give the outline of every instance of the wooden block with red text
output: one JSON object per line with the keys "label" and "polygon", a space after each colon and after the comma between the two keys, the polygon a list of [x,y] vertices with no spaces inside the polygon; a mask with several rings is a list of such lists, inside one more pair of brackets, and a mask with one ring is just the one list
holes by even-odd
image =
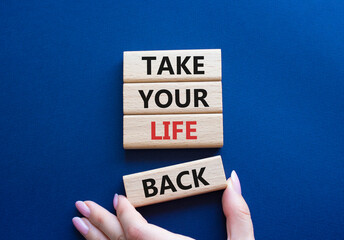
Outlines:
{"label": "wooden block with red text", "polygon": [[123,110],[124,114],[163,114],[186,113],[222,113],[222,85],[220,81],[216,82],[179,82],[157,83],[127,83],[123,85]]}
{"label": "wooden block with red text", "polygon": [[225,189],[227,185],[226,182],[226,178],[222,162],[221,156],[217,156],[208,158],[171,166],[144,172],[123,176],[123,178],[126,194],[129,201],[136,207],[187,197],[219,190]]}
{"label": "wooden block with red text", "polygon": [[221,71],[221,49],[204,49],[202,50],[179,50],[157,51],[128,51],[123,53],[123,79],[124,83],[135,82],[164,82],[189,81],[187,82],[196,81],[221,81],[222,76]]}
{"label": "wooden block with red text", "polygon": [[222,76],[221,49],[204,49],[202,50],[179,50],[157,51],[129,51],[123,53],[123,111],[124,115],[123,122],[123,145],[125,149],[173,148],[213,148],[222,147],[223,143],[222,108],[222,86],[221,82]]}
{"label": "wooden block with red text", "polygon": [[123,119],[123,145],[125,149],[165,148],[217,148],[223,146],[223,119],[222,114],[175,114],[171,115],[168,114],[164,115],[125,115]]}

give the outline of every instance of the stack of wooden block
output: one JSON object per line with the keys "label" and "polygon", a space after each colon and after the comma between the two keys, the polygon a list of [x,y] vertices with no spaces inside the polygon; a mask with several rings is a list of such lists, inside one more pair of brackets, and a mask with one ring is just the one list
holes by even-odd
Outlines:
{"label": "stack of wooden block", "polygon": [[123,69],[123,110],[124,114],[123,121],[123,145],[125,149],[172,148],[215,148],[223,146],[223,130],[221,68],[221,49],[212,50],[187,50],[165,51],[134,51],[124,52]]}
{"label": "stack of wooden block", "polygon": [[[123,144],[126,149],[159,148],[189,148],[222,147],[223,143],[222,91],[221,78],[221,50],[180,50],[176,51],[146,51],[124,52],[123,73],[123,109],[124,113],[123,124]],[[124,184],[128,200],[136,207],[175,199],[227,188],[226,179],[221,156],[209,158],[139,173],[123,176]]]}

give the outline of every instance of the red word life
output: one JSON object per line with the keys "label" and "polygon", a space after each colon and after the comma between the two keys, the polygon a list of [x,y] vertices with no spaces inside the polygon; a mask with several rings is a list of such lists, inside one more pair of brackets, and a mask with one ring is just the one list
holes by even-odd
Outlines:
{"label": "red word life", "polygon": [[[170,132],[170,125],[172,125],[172,139],[176,140],[178,137],[178,133],[182,133],[183,129],[178,126],[180,126],[184,125],[184,121],[163,121],[162,123],[164,131],[164,135],[162,136],[157,136],[156,133],[156,122],[152,120],[151,125],[151,140],[169,140],[171,139]],[[196,132],[196,128],[192,128],[192,125],[197,125],[197,121],[185,121],[185,139],[189,140],[193,140],[197,139],[197,136],[191,136],[191,133]]]}

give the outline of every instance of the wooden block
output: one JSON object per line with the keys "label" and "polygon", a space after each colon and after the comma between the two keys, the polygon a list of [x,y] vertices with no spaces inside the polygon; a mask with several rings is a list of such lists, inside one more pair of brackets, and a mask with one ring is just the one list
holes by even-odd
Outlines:
{"label": "wooden block", "polygon": [[183,81],[221,81],[221,49],[211,49],[209,50],[180,50],[158,51],[128,51],[123,53],[123,82],[150,82]]}
{"label": "wooden block", "polygon": [[123,85],[123,108],[124,114],[155,114],[178,113],[222,113],[222,86],[221,82],[172,82],[168,83],[127,83]]}
{"label": "wooden block", "polygon": [[222,114],[175,114],[173,115],[125,115],[123,119],[123,145],[125,149],[143,149],[166,148],[215,148],[223,146],[223,119]]}
{"label": "wooden block", "polygon": [[226,182],[226,178],[222,162],[221,155],[213,157],[157,169],[129,175],[123,176],[123,178],[126,194],[129,201],[136,207],[172,200],[186,197],[210,192],[225,189],[227,185]]}

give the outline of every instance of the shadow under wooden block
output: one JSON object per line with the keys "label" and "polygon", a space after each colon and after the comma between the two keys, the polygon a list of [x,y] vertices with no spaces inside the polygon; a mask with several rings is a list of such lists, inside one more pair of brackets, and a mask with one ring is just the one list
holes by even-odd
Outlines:
{"label": "shadow under wooden block", "polygon": [[132,82],[145,82],[188,81],[221,81],[221,49],[204,49],[202,50],[177,50],[155,51],[128,51],[123,53],[123,80],[125,83]]}
{"label": "shadow under wooden block", "polygon": [[129,201],[136,207],[182,198],[224,189],[227,187],[226,178],[222,162],[221,156],[216,156],[208,158],[162,168],[124,176],[123,178],[126,194]]}
{"label": "shadow under wooden block", "polygon": [[123,85],[123,108],[124,114],[157,114],[190,113],[222,113],[222,85],[220,81],[218,82],[186,82],[152,83],[127,83]]}
{"label": "shadow under wooden block", "polygon": [[123,118],[123,147],[126,149],[144,149],[167,148],[218,148],[223,146],[223,114],[174,114],[172,115],[125,115]]}

